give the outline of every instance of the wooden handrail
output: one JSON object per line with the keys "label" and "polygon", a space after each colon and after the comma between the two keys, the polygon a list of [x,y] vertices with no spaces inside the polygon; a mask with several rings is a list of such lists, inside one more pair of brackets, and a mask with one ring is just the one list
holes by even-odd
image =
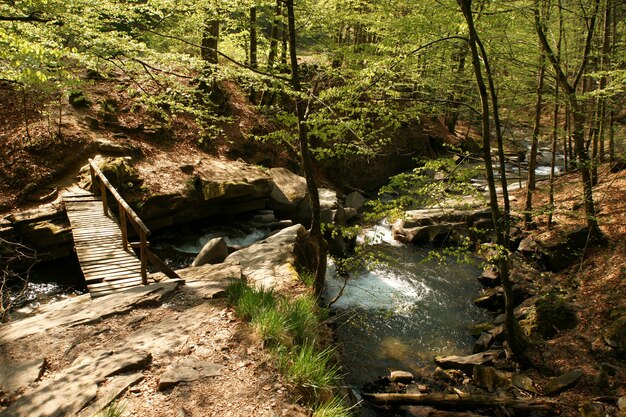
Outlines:
{"label": "wooden handrail", "polygon": [[[94,187],[94,176],[97,176],[104,185],[111,193],[118,203],[120,207],[122,207],[128,216],[132,223],[138,226],[148,237],[151,233],[144,223],[134,211],[123,199],[101,171],[96,165],[92,159],[88,159],[92,176],[92,187]],[[106,196],[103,194],[103,204],[106,204]],[[107,214],[106,209],[104,214]]]}
{"label": "wooden handrail", "polygon": [[[90,170],[92,185],[92,191],[99,189],[102,199],[104,215],[109,216],[109,209],[107,200],[106,189],[110,192],[118,203],[119,214],[120,218],[120,226],[124,250],[128,250],[129,246],[126,222],[128,219],[140,238],[140,243],[138,246],[140,250],[139,258],[141,263],[141,268],[142,284],[147,285],[147,261],[149,260],[170,278],[179,278],[177,274],[148,249],[149,243],[146,238],[152,233],[135,212],[124,200],[102,172],[96,165],[92,159],[88,159]],[[96,187],[96,179],[100,180],[100,186]],[[129,245],[133,247],[136,245]]]}

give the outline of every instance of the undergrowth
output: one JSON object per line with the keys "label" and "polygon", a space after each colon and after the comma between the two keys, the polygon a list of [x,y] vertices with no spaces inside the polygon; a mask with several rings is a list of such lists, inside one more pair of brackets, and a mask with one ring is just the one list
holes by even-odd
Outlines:
{"label": "undergrowth", "polygon": [[304,295],[297,298],[288,298],[268,290],[251,288],[244,281],[238,281],[229,286],[227,294],[237,316],[250,323],[270,351],[277,366],[288,382],[293,385],[303,400],[313,408],[313,415],[319,417],[346,417],[351,415],[349,408],[343,405],[340,399],[333,398],[333,391],[339,383],[341,378],[340,369],[334,360],[335,353],[333,348],[325,346],[322,342],[322,322],[326,317],[326,312],[318,306],[312,295]]}

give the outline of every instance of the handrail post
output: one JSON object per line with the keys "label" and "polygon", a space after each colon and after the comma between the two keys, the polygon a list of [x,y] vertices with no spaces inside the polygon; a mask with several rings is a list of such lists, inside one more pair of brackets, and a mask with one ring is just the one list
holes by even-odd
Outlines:
{"label": "handrail post", "polygon": [[128,240],[127,227],[126,212],[124,208],[121,203],[118,202],[119,215],[120,221],[120,227],[122,235],[122,239],[123,247],[125,251],[128,251]]}
{"label": "handrail post", "polygon": [[95,181],[96,181],[96,174],[94,169],[91,163],[89,165],[91,180],[91,191],[95,194],[97,189]]}
{"label": "handrail post", "polygon": [[142,285],[148,285],[147,278],[147,240],[146,233],[142,230],[140,230],[140,257],[141,267]]}
{"label": "handrail post", "polygon": [[101,180],[100,184],[100,188],[101,196],[103,207],[103,211],[105,216],[108,216],[108,208],[106,190],[106,185]]}

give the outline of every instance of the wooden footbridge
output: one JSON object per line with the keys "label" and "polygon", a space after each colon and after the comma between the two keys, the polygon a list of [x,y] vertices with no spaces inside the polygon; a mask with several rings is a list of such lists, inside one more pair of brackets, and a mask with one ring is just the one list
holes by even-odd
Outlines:
{"label": "wooden footbridge", "polygon": [[[150,234],[149,230],[128,204],[123,199],[91,159],[89,159],[92,185],[92,192],[65,193],[63,199],[72,230],[76,253],[89,291],[92,297],[104,296],[148,283],[147,264],[148,260],[169,278],[179,278],[177,274],[163,262],[150,250],[147,238]],[[118,222],[108,204],[107,190],[117,203]],[[139,242],[129,242],[127,225],[129,221],[139,238]],[[133,247],[139,250],[139,257],[135,254]]]}

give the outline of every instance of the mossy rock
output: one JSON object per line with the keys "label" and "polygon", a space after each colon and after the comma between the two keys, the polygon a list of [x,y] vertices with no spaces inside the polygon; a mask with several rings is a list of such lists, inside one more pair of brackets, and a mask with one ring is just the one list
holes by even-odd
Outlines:
{"label": "mossy rock", "polygon": [[604,339],[607,344],[619,354],[623,357],[626,356],[626,315],[621,316],[609,324],[604,332]]}
{"label": "mossy rock", "polygon": [[[111,184],[119,191],[121,191],[138,187],[142,182],[138,172],[132,164],[130,157],[103,157],[98,155],[93,159],[95,164],[102,172]],[[86,189],[90,189],[91,185],[91,179],[89,175],[89,167],[85,166],[80,170],[86,178],[81,182],[81,186]]]}
{"label": "mossy rock", "polygon": [[89,107],[91,103],[82,90],[74,90],[69,93],[68,100],[71,105],[75,108],[85,108]]}
{"label": "mossy rock", "polygon": [[522,324],[526,329],[528,334],[540,336],[545,339],[549,339],[555,336],[558,332],[568,330],[574,328],[577,323],[577,316],[575,311],[569,302],[555,292],[551,292],[537,299],[535,303],[534,310]]}

